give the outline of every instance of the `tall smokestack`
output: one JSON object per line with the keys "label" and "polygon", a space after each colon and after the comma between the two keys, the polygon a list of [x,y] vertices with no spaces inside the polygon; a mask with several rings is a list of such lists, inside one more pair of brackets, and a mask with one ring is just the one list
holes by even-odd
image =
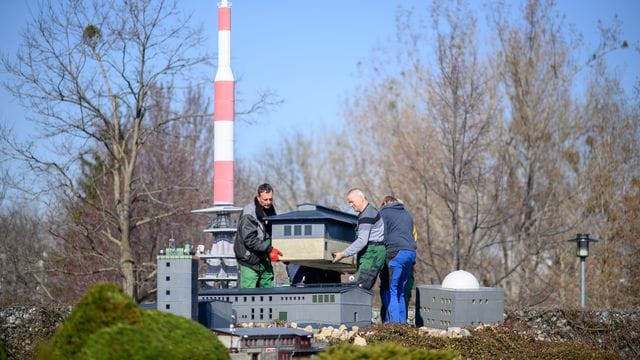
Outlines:
{"label": "tall smokestack", "polygon": [[234,207],[234,80],[231,68],[230,39],[231,18],[230,4],[228,0],[220,0],[218,7],[218,66],[214,83],[214,165],[213,206],[205,209],[193,210],[191,213],[213,215],[212,221],[204,232],[212,234],[213,238],[211,249],[204,251],[204,247],[197,246],[197,255],[208,264],[206,273],[200,275],[198,280],[205,280],[207,285],[216,288],[237,287],[238,271],[237,263],[233,249],[234,236],[237,230],[235,225],[231,221],[231,214],[240,213],[242,208]]}
{"label": "tall smokestack", "polygon": [[231,10],[229,1],[221,0],[218,9],[218,65],[214,85],[214,172],[213,201],[214,205],[232,205],[234,201],[234,79],[231,67]]}

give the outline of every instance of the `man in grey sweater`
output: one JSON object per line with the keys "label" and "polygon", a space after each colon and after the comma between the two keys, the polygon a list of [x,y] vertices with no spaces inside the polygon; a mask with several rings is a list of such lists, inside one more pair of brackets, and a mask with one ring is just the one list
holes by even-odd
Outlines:
{"label": "man in grey sweater", "polygon": [[355,278],[356,283],[361,287],[370,290],[373,288],[379,273],[384,265],[386,253],[384,242],[384,223],[377,209],[369,203],[361,189],[355,188],[348,192],[347,197],[347,201],[354,210],[359,213],[357,228],[357,239],[348,247],[342,252],[335,252],[333,262],[335,263],[347,257],[357,254],[357,264]]}

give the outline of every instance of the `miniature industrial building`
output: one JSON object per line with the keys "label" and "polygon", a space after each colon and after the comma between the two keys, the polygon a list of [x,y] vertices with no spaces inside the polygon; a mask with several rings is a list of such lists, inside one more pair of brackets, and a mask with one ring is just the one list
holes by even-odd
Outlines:
{"label": "miniature industrial building", "polygon": [[198,322],[210,329],[217,328],[227,328],[234,325],[233,310],[232,311],[233,305],[231,302],[220,300],[215,300],[211,301],[198,301]]}
{"label": "miniature industrial building", "polygon": [[480,287],[474,276],[467,272],[460,270],[451,273],[445,277],[442,285],[420,285],[416,287],[416,326],[424,326],[433,328],[446,329],[450,327],[466,327],[497,323],[501,323],[504,318],[504,296],[503,289],[498,288]]}
{"label": "miniature industrial building", "polygon": [[199,302],[212,301],[227,301],[233,304],[233,315],[237,323],[272,323],[276,321],[295,322],[301,325],[311,325],[315,327],[326,326],[337,326],[343,324],[347,326],[365,326],[371,324],[372,314],[372,293],[355,285],[323,284],[315,284],[302,287],[286,287],[243,289],[218,289],[200,290]]}
{"label": "miniature industrial building", "polygon": [[209,328],[227,327],[231,324],[244,322],[271,323],[277,321],[296,322],[300,324],[310,324],[318,326],[329,325],[365,326],[371,323],[372,313],[372,299],[371,292],[354,285],[326,284],[308,285],[301,287],[286,287],[243,289],[237,288],[217,288],[198,290],[198,266],[199,258],[190,254],[190,247],[164,249],[157,258],[158,278],[158,296],[156,309],[168,312],[198,321]]}
{"label": "miniature industrial building", "polygon": [[296,211],[268,217],[267,220],[272,222],[272,245],[284,253],[280,260],[314,268],[344,272],[355,272],[355,261],[354,257],[347,258],[338,263],[332,263],[332,253],[343,251],[355,240],[355,232],[357,221],[356,215],[314,204],[306,203],[299,205]]}
{"label": "miniature industrial building", "polygon": [[213,329],[218,338],[229,351],[232,359],[263,359],[267,360],[304,358],[308,357],[324,349],[315,346],[312,333],[299,329],[279,327],[271,328],[241,328]]}
{"label": "miniature industrial building", "polygon": [[198,305],[196,300],[198,293],[198,271],[199,259],[190,254],[190,247],[178,248],[173,247],[162,251],[157,258],[157,309],[163,311],[186,317],[198,321]]}

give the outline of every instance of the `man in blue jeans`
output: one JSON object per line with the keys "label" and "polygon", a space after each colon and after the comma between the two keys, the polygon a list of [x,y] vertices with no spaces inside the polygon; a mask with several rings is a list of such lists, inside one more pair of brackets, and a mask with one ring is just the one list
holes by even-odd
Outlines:
{"label": "man in blue jeans", "polygon": [[381,289],[382,311],[387,313],[381,314],[384,322],[397,323],[407,323],[407,311],[405,295],[405,287],[412,272],[412,267],[416,260],[416,242],[414,236],[414,226],[412,217],[401,202],[391,196],[386,196],[383,201],[380,214],[384,222],[384,241],[386,249],[386,264],[381,273]]}

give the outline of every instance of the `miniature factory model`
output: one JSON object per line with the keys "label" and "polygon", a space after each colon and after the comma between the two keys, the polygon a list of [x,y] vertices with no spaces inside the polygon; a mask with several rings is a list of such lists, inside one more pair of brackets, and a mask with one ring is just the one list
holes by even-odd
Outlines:
{"label": "miniature factory model", "polygon": [[[270,323],[281,321],[318,326],[334,325],[363,326],[371,324],[372,314],[372,293],[353,284],[301,284],[285,287],[245,289],[226,287],[212,287],[207,284],[211,278],[198,275],[198,262],[211,260],[212,254],[201,254],[199,250],[194,251],[189,244],[182,248],[171,248],[164,250],[157,258],[158,280],[158,291],[157,308],[196,320],[209,327],[218,327],[236,323]],[[356,219],[354,215],[312,204],[303,204],[295,211],[271,217],[274,247],[281,246],[283,252],[292,254],[288,259],[302,265],[312,266],[321,270],[355,271],[355,266],[351,262],[332,264],[330,252],[342,251],[354,240]]]}
{"label": "miniature factory model", "polygon": [[[372,323],[372,293],[352,284],[309,284],[301,287],[293,286],[245,289],[235,288],[199,288],[197,270],[201,259],[191,251],[190,245],[183,248],[168,248],[157,257],[158,289],[157,309],[196,320],[210,328],[226,328],[238,323],[262,323],[273,324],[278,322],[295,323],[316,327],[345,325],[350,326],[366,326]],[[460,270],[451,273],[445,278],[442,285],[417,285],[416,290],[416,325],[443,329],[503,322],[503,289],[480,287],[473,274]]]}

